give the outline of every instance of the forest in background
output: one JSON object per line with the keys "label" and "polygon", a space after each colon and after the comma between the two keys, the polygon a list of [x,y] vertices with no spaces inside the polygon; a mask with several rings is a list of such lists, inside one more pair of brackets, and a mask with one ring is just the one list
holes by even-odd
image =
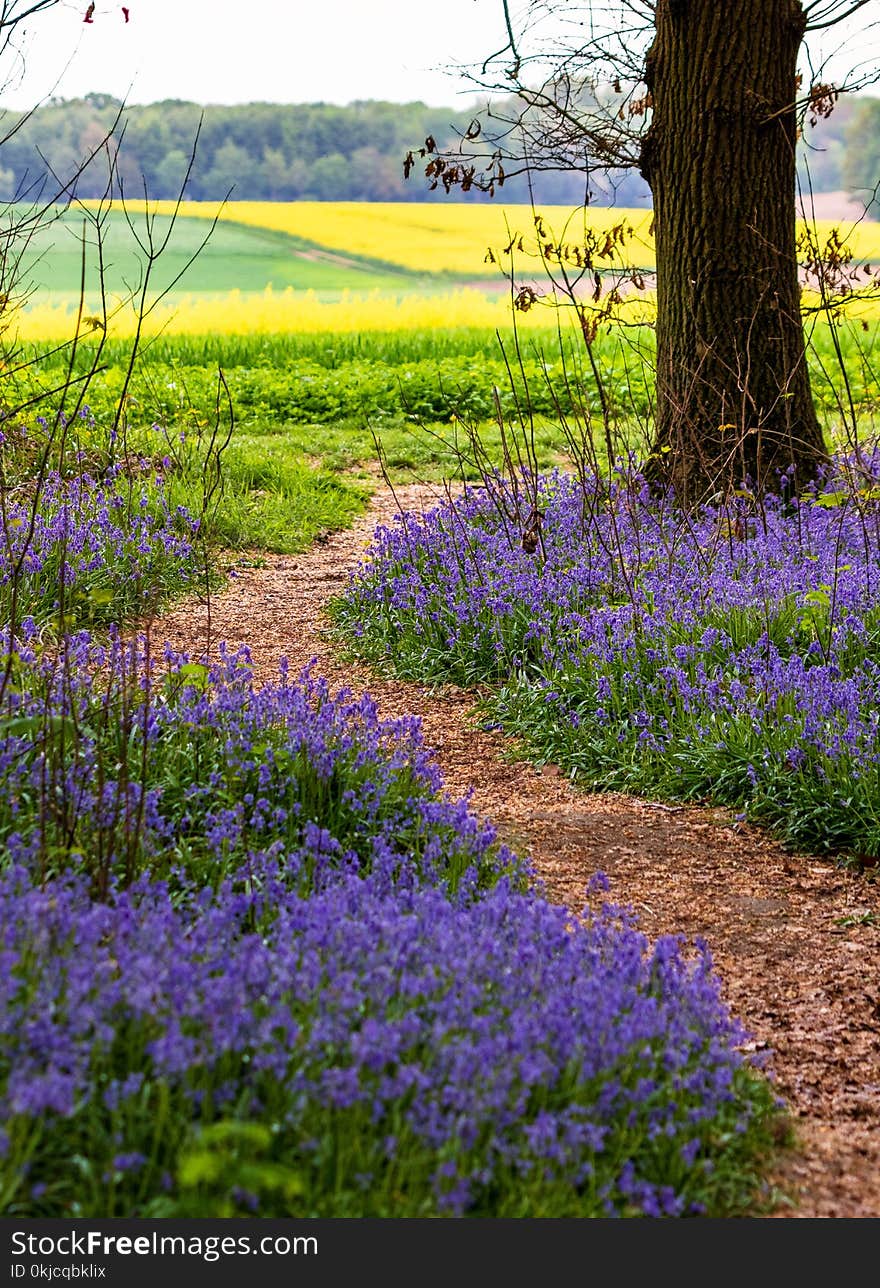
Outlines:
{"label": "forest in background", "polygon": [[[288,105],[261,103],[204,106],[176,100],[125,108],[111,95],[96,93],[73,100],[52,99],[28,115],[7,111],[2,116],[3,141],[0,168],[0,199],[9,201],[34,195],[50,173],[65,181],[114,128],[118,146],[118,169],[127,195],[160,198],[172,198],[178,195],[198,132],[198,148],[185,195],[194,200],[222,199],[231,192],[236,200],[423,201],[445,197],[442,185],[433,192],[417,172],[405,181],[402,162],[406,152],[431,135],[444,147],[466,132],[477,110],[371,101],[339,106],[324,103]],[[830,116],[807,126],[801,150],[802,174],[808,161],[809,184],[814,192],[848,190],[866,198],[880,169],[880,98],[841,99]],[[591,199],[598,204],[649,206],[649,191],[638,173],[613,175],[603,183],[591,176]],[[584,174],[574,171],[563,173],[536,173],[532,178],[533,197],[541,203],[580,204],[584,198]],[[100,197],[106,179],[101,167],[91,167],[77,181],[78,196]],[[529,201],[529,189],[524,177],[511,177],[503,184],[505,202]],[[473,200],[489,199],[473,190]]]}

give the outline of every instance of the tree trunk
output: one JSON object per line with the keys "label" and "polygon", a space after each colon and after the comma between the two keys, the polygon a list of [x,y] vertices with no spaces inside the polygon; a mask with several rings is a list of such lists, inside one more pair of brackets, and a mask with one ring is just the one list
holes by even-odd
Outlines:
{"label": "tree trunk", "polygon": [[799,0],[657,0],[655,38],[647,60],[646,78],[653,105],[652,122],[643,144],[642,171],[653,191],[657,276],[657,418],[649,474],[674,486],[685,504],[737,487],[747,479],[760,490],[778,490],[780,473],[791,470],[791,486],[798,488],[810,480],[827,457],[811,395],[799,301],[795,229],[796,65],[806,20]]}

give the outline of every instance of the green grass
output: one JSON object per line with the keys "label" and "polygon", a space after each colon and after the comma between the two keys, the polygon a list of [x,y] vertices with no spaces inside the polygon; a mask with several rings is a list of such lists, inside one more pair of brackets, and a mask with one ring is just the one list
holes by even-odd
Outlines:
{"label": "green grass", "polygon": [[[143,346],[139,379],[169,408],[161,387],[183,382],[194,394],[220,365],[235,386],[240,417],[278,417],[301,422],[355,420],[371,414],[447,419],[453,409],[462,414],[493,415],[495,388],[506,405],[511,406],[510,381],[498,335],[488,327],[328,334],[161,336]],[[834,328],[821,321],[810,328],[808,357],[816,402],[831,415],[852,399],[860,411],[874,410],[880,400],[880,322]],[[653,396],[654,333],[645,327],[601,332],[592,350],[607,403],[620,416],[649,412]],[[579,339],[569,334],[561,347],[556,330],[548,326],[522,333],[520,347],[534,411],[553,412],[572,403],[571,393],[565,386],[562,360],[577,391],[585,390],[598,406],[596,382]],[[121,372],[128,351],[124,341],[110,341],[103,346],[102,359],[108,370],[107,385],[112,389],[114,373]],[[501,337],[512,368],[519,368],[512,333]],[[43,364],[46,370],[62,368],[65,358],[62,352]],[[94,351],[95,337],[82,342],[82,360]],[[36,346],[28,345],[24,356],[36,354]],[[523,376],[517,371],[515,383],[522,387]]]}
{"label": "green grass", "polygon": [[274,442],[243,435],[235,439],[224,461],[224,494],[212,519],[210,537],[228,548],[256,548],[279,553],[295,553],[307,548],[320,535],[350,526],[365,505],[369,491],[361,484],[324,466],[312,464],[298,446],[281,440]]}
{"label": "green grass", "polygon": [[[571,338],[565,342],[563,362],[556,332],[549,328],[523,334],[521,368],[509,336],[504,339],[512,376],[495,333],[483,328],[330,335],[286,334],[245,336],[161,337],[144,347],[124,404],[128,441],[136,450],[164,453],[163,441],[185,433],[194,453],[180,473],[181,503],[192,505],[199,483],[199,442],[206,440],[215,416],[218,367],[223,370],[235,410],[234,446],[224,455],[225,493],[217,514],[216,538],[231,547],[254,546],[285,551],[301,549],[320,532],[346,525],[363,504],[364,487],[349,476],[376,466],[375,433],[394,479],[437,479],[446,474],[476,477],[466,427],[475,425],[492,460],[501,457],[497,410],[514,422],[528,397],[534,412],[534,448],[543,469],[566,457],[559,411],[600,433],[603,398],[618,446],[643,447],[651,415],[653,334],[646,329],[600,334],[592,353],[602,386],[602,399],[586,355]],[[869,431],[880,407],[880,324],[835,330],[820,322],[811,336],[810,362],[815,398],[831,438],[856,415],[862,433]],[[91,447],[99,450],[125,386],[127,349],[122,342],[108,342],[100,352],[100,369],[85,397],[98,422]],[[64,379],[65,353],[39,357],[32,368],[15,378],[22,401]],[[85,371],[100,341],[93,335],[82,343],[75,370]],[[21,357],[33,360],[40,351],[28,345]]]}

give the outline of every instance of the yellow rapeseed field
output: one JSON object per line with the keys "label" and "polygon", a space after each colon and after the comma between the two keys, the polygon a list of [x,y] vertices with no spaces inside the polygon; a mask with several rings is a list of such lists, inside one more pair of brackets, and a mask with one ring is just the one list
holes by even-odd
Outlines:
{"label": "yellow rapeseed field", "polygon": [[[145,329],[148,335],[164,329],[174,334],[377,331],[467,326],[509,328],[512,304],[500,281],[500,271],[511,264],[504,247],[511,247],[517,273],[542,283],[542,267],[531,258],[539,244],[532,207],[454,202],[431,204],[378,203],[258,202],[184,202],[179,213],[186,218],[213,219],[219,210],[221,219],[281,231],[310,242],[335,257],[359,256],[416,271],[471,275],[474,284],[431,293],[414,291],[396,298],[379,292],[347,292],[331,302],[305,290],[233,291],[223,296],[207,293],[171,296],[151,313]],[[626,232],[613,240],[613,254],[599,262],[610,268],[625,262],[648,269],[655,262],[650,211],[597,208],[575,211],[559,206],[541,210],[544,238],[575,247],[589,235],[599,246],[614,228],[624,225]],[[76,307],[68,301],[36,298],[15,320],[21,340],[62,339],[70,335]],[[854,229],[841,228],[855,258],[880,263],[880,223],[862,223]],[[626,300],[625,312],[629,321],[651,320],[653,302],[650,295]],[[119,305],[108,328],[114,335],[131,335],[136,320],[132,309]],[[524,326],[554,324],[553,312],[539,305],[517,317]],[[866,319],[880,318],[880,301],[860,302],[851,312]],[[173,202],[152,202],[149,209],[161,215],[173,213]],[[835,225],[816,224],[815,234],[821,247]],[[494,295],[478,288],[488,275],[503,289]],[[497,263],[485,262],[489,246]],[[145,203],[131,202],[133,214]]]}
{"label": "yellow rapeseed field", "polygon": [[[183,202],[181,215],[212,220],[219,212],[221,220],[288,233],[336,254],[364,257],[415,271],[492,277],[498,272],[485,258],[490,247],[497,256],[513,240],[518,272],[524,270],[537,247],[534,212],[531,206],[460,202],[414,203],[310,202],[239,202]],[[565,243],[583,242],[585,230],[602,237],[620,223],[626,226],[624,261],[634,266],[650,269],[655,259],[651,211],[623,208],[544,206],[538,210],[552,239]],[[837,227],[856,260],[880,263],[880,222],[836,223],[827,220],[814,223],[815,234],[821,247]],[[150,202],[150,209],[165,215],[173,213],[175,202]],[[143,208],[144,202],[130,202],[133,213]],[[523,239],[522,251],[517,249],[520,235]]]}
{"label": "yellow rapeseed field", "polygon": [[[367,294],[345,293],[336,301],[323,300],[313,291],[267,288],[263,291],[181,296],[154,309],[142,329],[145,337],[165,332],[171,335],[321,333],[339,333],[469,327],[508,330],[514,315],[520,328],[557,325],[557,311],[540,301],[527,312],[514,312],[508,295],[491,296],[469,287],[431,295],[412,293],[396,299],[377,291]],[[75,324],[76,305],[48,300],[31,304],[19,313],[12,324],[20,341],[62,341],[70,338]],[[627,298],[616,312],[630,323],[653,323],[656,307],[652,292]],[[133,336],[138,320],[132,307],[122,301],[111,312],[107,333],[120,338]],[[848,318],[880,320],[880,299],[853,300],[846,310]],[[82,328],[86,333],[96,329],[97,318],[86,311]],[[571,308],[561,314],[566,324],[577,325]],[[819,303],[815,293],[805,292],[805,304],[813,306]]]}
{"label": "yellow rapeseed field", "polygon": [[[490,296],[470,287],[437,294],[409,294],[397,299],[376,291],[368,294],[344,293],[338,301],[323,300],[313,291],[268,288],[261,292],[232,291],[225,295],[184,295],[155,309],[145,322],[144,333],[152,336],[163,330],[176,335],[215,334],[330,333],[468,327],[509,328],[512,311],[509,295]],[[21,340],[61,340],[69,337],[76,317],[75,304],[48,300],[32,304],[18,315],[16,330]],[[120,337],[133,335],[137,315],[129,305],[118,304],[109,321],[108,332]],[[527,313],[516,314],[524,327],[555,325],[555,313],[538,304]],[[93,330],[97,319],[86,311],[83,331]]]}
{"label": "yellow rapeseed field", "polygon": [[[489,247],[505,264],[504,249],[514,239],[517,268],[523,268],[536,249],[535,213],[529,205],[496,205],[492,203],[443,202],[434,204],[342,202],[242,202],[228,202],[222,207],[216,202],[184,202],[179,212],[185,216],[212,219],[220,212],[221,220],[278,231],[306,240],[339,256],[358,256],[418,272],[452,273],[465,276],[497,277],[498,269],[485,259]],[[627,235],[628,262],[647,267],[654,263],[653,242],[649,234],[652,211],[590,207],[587,212],[561,206],[541,207],[547,231],[559,242],[583,241],[585,226],[601,236],[623,222],[633,231]],[[159,215],[171,215],[176,207],[172,201],[156,201],[148,206]],[[143,210],[144,202],[129,202],[133,214]],[[520,235],[523,239],[522,250],[517,249]]]}

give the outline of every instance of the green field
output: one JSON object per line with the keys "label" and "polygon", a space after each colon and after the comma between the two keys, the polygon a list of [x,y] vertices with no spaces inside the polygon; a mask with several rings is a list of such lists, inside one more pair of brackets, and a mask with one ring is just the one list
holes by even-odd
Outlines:
{"label": "green field", "polygon": [[[163,290],[172,284],[178,293],[261,291],[268,287],[313,290],[330,299],[346,291],[400,291],[430,288],[431,276],[375,263],[358,256],[336,257],[302,239],[280,232],[221,221],[212,229],[207,219],[181,218],[174,223],[167,215],[155,216],[151,224],[152,245],[159,246],[169,239],[154,270],[153,289]],[[144,248],[150,243],[143,215],[132,214],[130,226],[122,211],[112,211],[102,218],[100,241],[93,218],[69,210],[34,234],[20,254],[20,285],[56,297],[79,294],[84,266],[86,294],[93,297],[99,287],[103,260],[105,290],[111,295],[126,293],[137,287],[148,259]]]}

